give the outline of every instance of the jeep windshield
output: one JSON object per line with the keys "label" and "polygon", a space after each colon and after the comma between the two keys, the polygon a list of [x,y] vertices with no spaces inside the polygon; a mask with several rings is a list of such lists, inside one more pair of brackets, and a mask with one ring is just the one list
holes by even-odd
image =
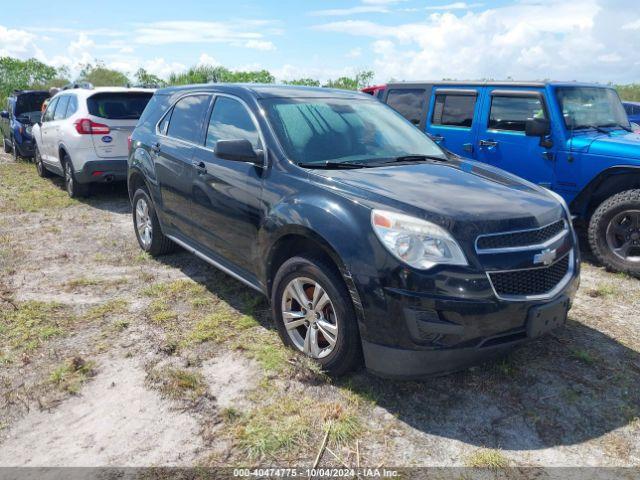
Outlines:
{"label": "jeep windshield", "polygon": [[630,129],[629,119],[617,94],[613,89],[597,87],[559,87],[557,91],[558,100],[568,129],[577,130],[582,129],[615,128]]}
{"label": "jeep windshield", "polygon": [[275,98],[262,100],[262,105],[284,151],[291,160],[307,168],[347,165],[354,167],[388,163],[425,161],[434,158],[446,161],[446,155],[436,144],[414,126],[390,108],[379,102],[366,99],[361,100],[334,98]]}

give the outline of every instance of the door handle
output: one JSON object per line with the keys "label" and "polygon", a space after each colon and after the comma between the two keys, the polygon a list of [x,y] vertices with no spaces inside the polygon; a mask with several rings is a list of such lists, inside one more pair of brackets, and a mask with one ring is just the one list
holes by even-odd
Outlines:
{"label": "door handle", "polygon": [[206,165],[203,161],[193,161],[192,164],[195,168],[199,175],[200,174],[207,174]]}
{"label": "door handle", "polygon": [[486,147],[493,148],[498,146],[498,142],[493,140],[480,140],[479,143],[480,147]]}

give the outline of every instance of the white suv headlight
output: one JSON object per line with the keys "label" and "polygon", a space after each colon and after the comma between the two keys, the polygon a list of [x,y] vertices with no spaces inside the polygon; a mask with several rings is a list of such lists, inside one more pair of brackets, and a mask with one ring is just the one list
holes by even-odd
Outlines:
{"label": "white suv headlight", "polygon": [[459,245],[445,229],[433,223],[403,214],[380,210],[373,210],[371,214],[371,220],[374,231],[384,246],[397,258],[403,262],[415,268],[422,269],[428,269],[438,264],[467,266],[468,263]]}

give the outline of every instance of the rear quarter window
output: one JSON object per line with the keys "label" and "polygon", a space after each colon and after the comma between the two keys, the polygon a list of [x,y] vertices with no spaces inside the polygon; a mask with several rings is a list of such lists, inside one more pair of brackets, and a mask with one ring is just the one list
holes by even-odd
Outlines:
{"label": "rear quarter window", "polygon": [[116,120],[138,120],[142,114],[153,95],[151,92],[106,92],[93,95],[87,99],[87,107],[90,114],[97,117]]}
{"label": "rear quarter window", "polygon": [[395,110],[415,125],[419,125],[420,124],[426,100],[425,89],[391,89],[388,94],[386,103]]}

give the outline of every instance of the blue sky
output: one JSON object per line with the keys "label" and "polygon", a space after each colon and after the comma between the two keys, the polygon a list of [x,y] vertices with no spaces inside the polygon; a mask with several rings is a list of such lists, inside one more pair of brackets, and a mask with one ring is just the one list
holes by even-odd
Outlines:
{"label": "blue sky", "polygon": [[131,73],[141,66],[162,76],[198,63],[221,64],[233,69],[268,68],[281,80],[308,76],[325,79],[364,69],[374,69],[377,81],[452,78],[463,79],[478,78],[555,79],[612,82],[640,82],[640,2],[633,0],[583,0],[579,1],[541,0],[498,1],[414,0],[285,1],[267,0],[208,1],[186,0],[163,2],[147,0],[111,0],[104,2],[31,0],[17,3],[0,18],[0,54],[23,58],[34,57],[56,66],[67,66],[75,74],[79,63],[98,59],[115,68]]}

